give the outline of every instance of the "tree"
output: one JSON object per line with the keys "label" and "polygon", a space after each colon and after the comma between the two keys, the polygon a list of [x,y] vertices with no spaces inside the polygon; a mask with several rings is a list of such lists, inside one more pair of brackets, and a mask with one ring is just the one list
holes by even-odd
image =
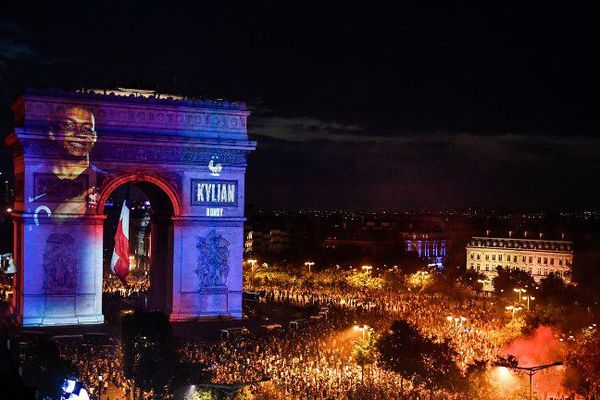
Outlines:
{"label": "tree", "polygon": [[565,385],[577,393],[586,398],[600,398],[600,381],[598,378],[600,375],[600,333],[596,328],[595,330],[586,332],[576,341],[577,345],[569,354],[566,361],[566,374]]}
{"label": "tree", "polygon": [[407,379],[426,386],[432,395],[433,391],[445,389],[459,390],[464,383],[462,375],[454,360],[456,353],[447,342],[438,343],[433,339],[423,337],[416,328],[405,321],[394,321],[389,331],[384,334],[377,340],[376,345],[379,355],[379,363],[382,367],[395,372],[401,375],[401,393],[403,393],[403,380]]}
{"label": "tree", "polygon": [[362,338],[357,341],[353,349],[353,356],[356,363],[358,365],[361,367],[361,383],[364,383],[364,367],[373,364],[376,360],[377,351],[376,344],[376,340],[373,333],[369,333],[366,338]]}
{"label": "tree", "polygon": [[406,321],[398,320],[393,322],[389,331],[381,335],[375,344],[380,356],[378,362],[381,367],[398,373],[401,377],[401,393],[404,392],[403,383],[405,379],[412,380],[418,375],[424,373],[425,368],[422,356],[422,352],[425,342],[425,338],[421,336],[417,329]]}
{"label": "tree", "polygon": [[459,270],[460,273],[457,278],[460,283],[469,288],[477,292],[478,293],[483,290],[483,284],[479,282],[486,279],[485,275],[472,269],[468,269],[464,270]]}
{"label": "tree", "polygon": [[513,288],[523,288],[527,287],[532,288],[535,286],[535,282],[532,276],[526,272],[519,269],[506,269],[499,266],[497,269],[498,275],[493,280],[494,289],[498,295],[513,296]]}
{"label": "tree", "polygon": [[447,341],[437,343],[427,339],[424,348],[422,356],[424,361],[425,369],[425,373],[421,375],[419,380],[427,386],[432,394],[434,390],[441,390],[446,389],[454,391],[459,391],[465,383],[462,375],[454,360],[457,354],[450,346]]}

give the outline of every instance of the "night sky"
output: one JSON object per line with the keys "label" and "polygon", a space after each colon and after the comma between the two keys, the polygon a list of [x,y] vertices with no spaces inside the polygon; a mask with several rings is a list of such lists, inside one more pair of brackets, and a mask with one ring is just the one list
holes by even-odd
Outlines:
{"label": "night sky", "polygon": [[[0,14],[0,125],[3,137],[10,129],[9,102],[27,85],[37,87],[139,87],[192,96],[246,101],[253,112],[249,120],[250,135],[259,145],[248,161],[247,202],[259,208],[296,208],[388,210],[464,207],[557,209],[598,206],[595,184],[600,181],[600,106],[598,47],[600,9],[578,8],[569,1],[553,7],[543,2],[502,2],[495,8],[457,2],[434,6],[412,4],[399,8],[375,7],[368,1],[353,7],[345,2],[193,2],[103,1],[52,1],[31,3],[11,1]],[[0,169],[10,173],[10,151],[3,144],[0,150]]]}

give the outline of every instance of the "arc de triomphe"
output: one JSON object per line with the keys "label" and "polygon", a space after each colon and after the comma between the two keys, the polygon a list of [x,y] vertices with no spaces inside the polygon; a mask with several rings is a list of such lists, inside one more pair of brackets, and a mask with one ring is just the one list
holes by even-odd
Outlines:
{"label": "arc de triomphe", "polygon": [[175,320],[224,315],[238,318],[242,317],[242,271],[245,169],[247,156],[257,144],[248,140],[246,122],[249,113],[242,103],[180,99],[145,93],[121,94],[88,91],[84,92],[28,92],[14,102],[15,129],[6,139],[14,154],[16,196],[14,210],[14,258],[18,271],[15,277],[16,291],[12,305],[23,326],[43,326],[100,323],[104,320],[102,309],[104,207],[111,193],[124,184],[134,182],[147,192],[158,209],[152,225],[152,283],[159,283],[157,304]]}

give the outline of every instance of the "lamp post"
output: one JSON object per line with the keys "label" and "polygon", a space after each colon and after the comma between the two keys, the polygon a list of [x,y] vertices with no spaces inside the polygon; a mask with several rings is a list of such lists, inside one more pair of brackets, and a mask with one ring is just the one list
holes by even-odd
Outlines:
{"label": "lamp post", "polygon": [[373,267],[370,265],[365,265],[361,266],[361,268],[362,270],[368,272],[366,273],[370,273]]}
{"label": "lamp post", "polygon": [[526,293],[526,289],[520,288],[516,288],[512,290],[518,294],[518,300],[520,304],[521,300],[522,294]]}
{"label": "lamp post", "polygon": [[311,272],[311,268],[315,263],[311,261],[306,261],[308,262],[303,263],[308,266],[308,271],[310,275]]}
{"label": "lamp post", "polygon": [[513,320],[515,316],[515,312],[518,311],[522,310],[522,307],[508,306],[507,306],[504,308],[508,311],[512,311],[512,316]]}
{"label": "lamp post", "polygon": [[525,296],[524,295],[523,300],[527,300],[527,311],[531,310],[530,309],[530,300],[535,300],[535,297],[530,295],[529,296]]}
{"label": "lamp post", "polygon": [[530,367],[522,367],[516,366],[510,367],[518,370],[522,370],[527,372],[529,376],[529,399],[532,400],[532,378],[534,374],[541,370],[549,368],[556,366],[560,366],[564,364],[563,363],[559,361],[551,364],[548,364]]}
{"label": "lamp post", "polygon": [[353,329],[361,331],[362,335],[362,338],[364,341],[365,337],[365,333],[368,331],[369,327],[368,325],[355,325]]}

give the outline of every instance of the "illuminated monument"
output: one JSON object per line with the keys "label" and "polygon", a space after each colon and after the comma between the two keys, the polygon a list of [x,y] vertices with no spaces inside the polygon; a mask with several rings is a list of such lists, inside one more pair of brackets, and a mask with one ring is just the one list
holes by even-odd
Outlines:
{"label": "illuminated monument", "polygon": [[221,101],[191,100],[160,96],[145,92],[130,93],[122,90],[107,94],[100,92],[30,92],[19,98],[13,105],[16,127],[5,142],[13,149],[16,180],[16,195],[14,217],[14,257],[18,272],[15,276],[17,291],[12,307],[24,326],[103,323],[102,302],[104,206],[114,189],[134,181],[151,199],[155,213],[152,217],[152,305],[169,313],[172,320],[223,315],[239,318],[242,314],[242,267],[244,204],[244,181],[247,155],[255,148],[255,143],[247,139],[246,120],[249,114],[243,104]]}

